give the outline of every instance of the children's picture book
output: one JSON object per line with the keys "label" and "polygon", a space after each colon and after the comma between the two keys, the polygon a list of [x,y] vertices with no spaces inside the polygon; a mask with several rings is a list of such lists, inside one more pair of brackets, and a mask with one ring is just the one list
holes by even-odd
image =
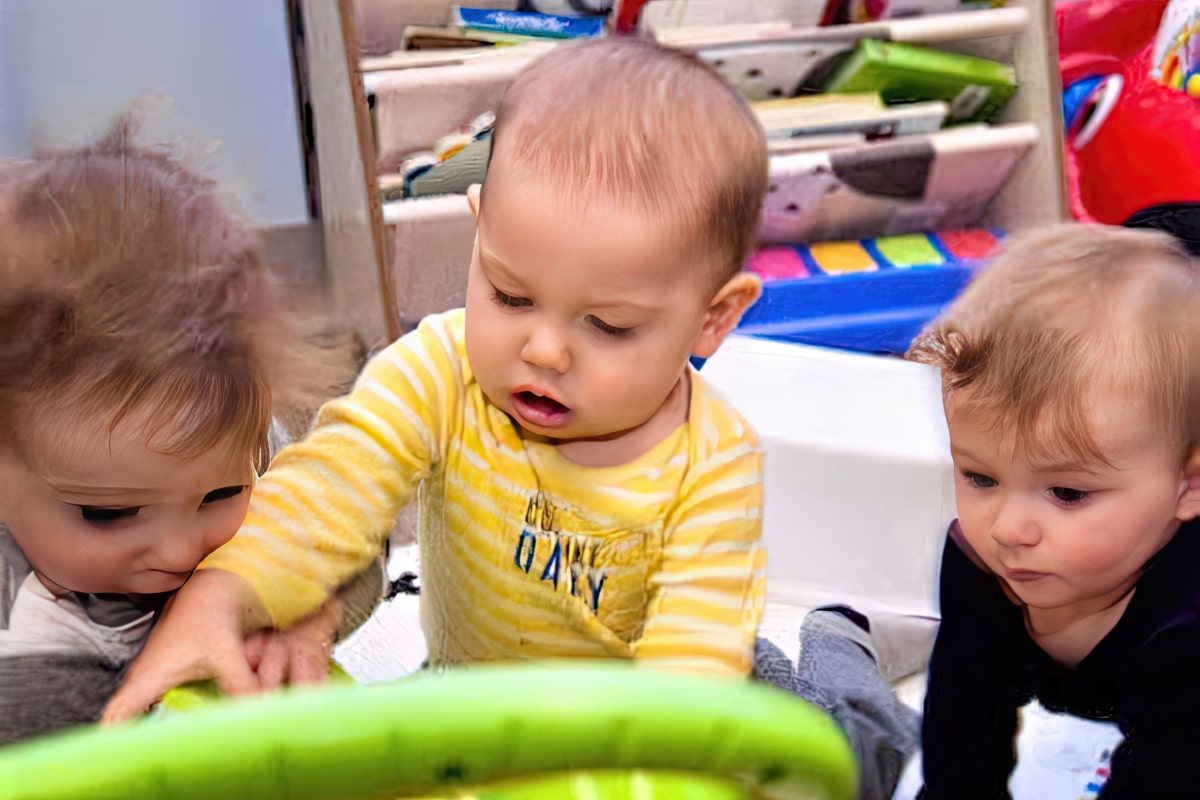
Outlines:
{"label": "children's picture book", "polygon": [[975,11],[1004,5],[1004,0],[827,0],[822,19],[822,25],[831,25],[868,22],[894,18],[917,17],[932,14],[950,13],[962,11]]}
{"label": "children's picture book", "polygon": [[730,24],[781,23],[797,26],[814,26],[820,23],[826,0],[753,0],[749,2],[730,2],[726,0],[652,0],[641,5],[637,26],[643,33],[668,29],[726,25]]}
{"label": "children's picture book", "polygon": [[988,45],[984,50],[1003,53],[1029,21],[1029,10],[1019,6],[966,13],[958,13],[826,27],[797,27],[785,22],[670,28],[654,31],[655,38],[663,44],[693,51],[712,65],[750,100],[789,98],[801,94],[822,91],[830,76],[863,39],[936,45],[948,42],[971,41]]}
{"label": "children's picture book", "polygon": [[1038,128],[1030,122],[994,126],[972,125],[823,151],[777,154],[770,156],[768,193],[764,201],[761,238],[766,243],[801,243],[825,240],[854,239],[979,225],[989,204],[1024,154],[1038,141]]}
{"label": "children's picture book", "polygon": [[807,135],[784,139],[778,138],[768,138],[767,145],[769,154],[784,154],[815,151],[827,151],[861,146],[868,140],[864,134],[856,132],[846,132],[843,133]]}
{"label": "children's picture book", "polygon": [[940,100],[950,103],[950,121],[988,121],[1007,101],[1016,90],[1016,74],[1011,65],[977,57],[911,44],[866,39],[859,42],[854,51],[842,61],[823,87],[826,92],[879,92],[887,103]]}
{"label": "children's picture book", "polygon": [[467,30],[502,36],[561,38],[585,38],[601,36],[605,33],[604,16],[571,17],[531,12],[457,7],[453,7],[453,23],[459,27]]}
{"label": "children's picture book", "polygon": [[819,87],[839,58],[853,51],[853,42],[835,41],[742,43],[725,46],[708,46],[695,51],[750,101],[790,98]]}
{"label": "children's picture book", "polygon": [[786,139],[811,135],[856,132],[872,139],[932,132],[939,129],[949,113],[949,107],[945,102],[937,101],[886,106],[878,93],[828,94],[755,102],[752,107],[769,139]]}
{"label": "children's picture book", "polygon": [[931,44],[1016,36],[1026,28],[1030,20],[1030,10],[1021,4],[1009,7],[993,8],[967,13],[936,14],[925,16],[892,18],[849,25],[820,26],[815,24],[805,25],[781,20],[710,24],[673,28],[667,27],[649,31],[657,41],[668,45],[690,49],[741,44],[829,41],[856,42],[867,38],[899,42]]}
{"label": "children's picture book", "polygon": [[617,28],[619,32],[629,32],[635,24],[638,30],[650,32],[664,29],[718,25],[784,22],[793,26],[838,25],[848,23],[862,23],[988,9],[1003,5],[1005,0],[754,0],[745,4],[719,0],[635,0],[617,4]]}
{"label": "children's picture book", "polygon": [[477,32],[450,25],[444,26],[409,25],[404,28],[399,51],[417,51],[491,47],[499,42],[473,35]]}

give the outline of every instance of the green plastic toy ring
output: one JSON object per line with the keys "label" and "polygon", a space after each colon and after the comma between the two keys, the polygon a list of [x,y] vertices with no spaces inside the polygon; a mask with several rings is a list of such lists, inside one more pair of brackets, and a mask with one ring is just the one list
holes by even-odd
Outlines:
{"label": "green plastic toy ring", "polygon": [[665,790],[650,796],[710,798],[753,797],[852,800],[857,786],[852,750],[835,722],[821,710],[768,685],[674,674],[621,662],[540,662],[523,665],[478,665],[437,674],[422,673],[389,685],[367,687],[339,685],[224,701],[190,711],[110,729],[84,728],[0,749],[0,800],[180,800],[222,798],[316,798],[404,797],[455,794],[482,798],[561,797],[578,771],[596,771],[588,796],[619,770],[651,785],[691,785],[696,791]]}

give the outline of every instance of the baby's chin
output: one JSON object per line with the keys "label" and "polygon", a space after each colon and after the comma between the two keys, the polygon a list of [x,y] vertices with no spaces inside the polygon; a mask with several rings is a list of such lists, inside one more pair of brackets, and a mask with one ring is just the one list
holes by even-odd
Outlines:
{"label": "baby's chin", "polygon": [[192,572],[175,572],[156,570],[143,570],[112,583],[92,585],[84,594],[107,594],[124,595],[136,598],[147,595],[155,595],[178,590],[190,576]]}
{"label": "baby's chin", "polygon": [[193,572],[174,572],[154,570],[149,570],[135,576],[136,580],[131,581],[132,585],[140,587],[125,593],[130,594],[157,594],[180,589]]}

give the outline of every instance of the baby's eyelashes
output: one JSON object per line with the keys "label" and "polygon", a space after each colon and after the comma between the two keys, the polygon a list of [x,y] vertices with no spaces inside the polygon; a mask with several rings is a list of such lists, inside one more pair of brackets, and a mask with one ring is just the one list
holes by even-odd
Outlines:
{"label": "baby's eyelashes", "polygon": [[588,316],[587,321],[598,330],[611,336],[618,337],[629,336],[632,332],[632,328],[623,328],[611,325],[594,316]]}
{"label": "baby's eyelashes", "polygon": [[510,308],[521,308],[532,304],[528,299],[509,295],[493,287],[494,299],[499,305]]}
{"label": "baby's eyelashes", "polygon": [[246,488],[245,484],[220,488],[212,491],[205,495],[201,504],[207,504],[239,496]]}
{"label": "baby's eyelashes", "polygon": [[82,518],[86,521],[94,523],[108,523],[121,519],[135,517],[142,507],[112,508],[85,506],[79,506]]}
{"label": "baby's eyelashes", "polygon": [[[630,327],[619,327],[608,323],[594,315],[586,315],[585,322],[596,330],[608,336],[615,338],[623,338],[631,335],[634,329]],[[534,304],[530,299],[507,294],[494,286],[492,286],[493,301],[503,308],[512,309],[521,309],[530,307]]]}
{"label": "baby's eyelashes", "polygon": [[981,489],[992,488],[997,485],[997,481],[994,479],[985,475],[968,471],[963,471],[962,474],[965,480],[973,486]]}
{"label": "baby's eyelashes", "polygon": [[[135,506],[118,508],[87,506],[77,506],[80,510],[81,516],[85,521],[96,524],[105,524],[137,516],[141,510],[142,506]],[[201,501],[201,505],[210,504],[238,496],[246,490],[247,485],[234,485],[216,489],[206,494]]]}
{"label": "baby's eyelashes", "polygon": [[1064,487],[1053,487],[1050,491],[1058,502],[1068,505],[1077,504],[1087,499],[1089,492],[1081,490]]}

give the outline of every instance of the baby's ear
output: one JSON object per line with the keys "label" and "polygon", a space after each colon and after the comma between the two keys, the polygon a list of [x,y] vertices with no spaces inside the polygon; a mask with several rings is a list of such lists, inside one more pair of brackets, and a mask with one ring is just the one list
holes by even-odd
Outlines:
{"label": "baby's ear", "polygon": [[737,325],[743,314],[759,297],[762,291],[761,279],[755,274],[750,272],[740,272],[723,285],[714,297],[705,313],[705,320],[692,349],[693,355],[703,358],[709,358],[715,353],[724,339]]}
{"label": "baby's ear", "polygon": [[1184,476],[1187,484],[1178,504],[1176,517],[1185,521],[1193,519],[1200,516],[1200,443],[1191,443],[1184,469]]}
{"label": "baby's ear", "polygon": [[11,497],[9,487],[19,485],[17,481],[20,472],[26,469],[14,446],[6,446],[4,441],[0,441],[0,524],[4,521],[6,513],[10,510],[10,504],[15,502],[15,498]]}
{"label": "baby's ear", "polygon": [[471,184],[467,189],[466,195],[471,211],[477,222],[478,221],[480,198],[481,184]]}

